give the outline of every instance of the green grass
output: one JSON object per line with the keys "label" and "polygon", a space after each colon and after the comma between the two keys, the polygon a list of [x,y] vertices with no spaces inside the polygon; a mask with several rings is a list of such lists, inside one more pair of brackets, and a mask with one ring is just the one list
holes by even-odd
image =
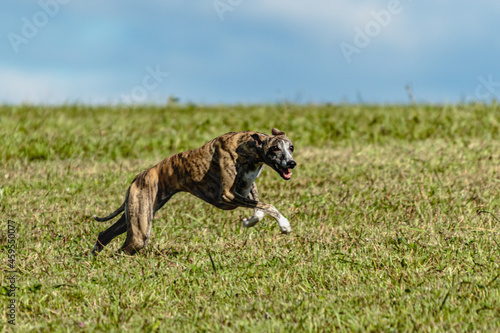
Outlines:
{"label": "green grass", "polygon": [[[327,106],[302,105],[201,107],[193,105],[172,107],[0,106],[0,207],[3,229],[0,238],[2,253],[2,305],[8,303],[7,218],[17,222],[17,306],[16,331],[58,332],[92,331],[233,332],[390,332],[492,332],[500,330],[500,201],[498,190],[500,166],[500,108],[496,105],[469,105],[361,106],[349,105]],[[178,193],[156,216],[149,247],[135,256],[113,255],[125,238],[116,239],[96,258],[86,257],[100,232],[111,224],[94,222],[89,216],[109,214],[121,204],[127,187],[137,173],[176,152],[196,147],[227,131],[254,130],[269,133],[273,126],[285,131],[295,144],[298,165],[291,180],[287,183],[268,167],[257,181],[263,202],[273,203],[291,222],[293,233],[281,236],[275,222],[268,217],[252,229],[244,229],[240,222],[251,210],[220,211],[193,197]],[[5,311],[1,314],[3,331],[11,331]]]}

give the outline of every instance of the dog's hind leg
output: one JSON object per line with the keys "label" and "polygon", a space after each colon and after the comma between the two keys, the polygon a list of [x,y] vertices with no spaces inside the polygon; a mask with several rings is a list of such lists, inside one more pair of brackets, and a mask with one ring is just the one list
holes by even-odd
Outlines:
{"label": "dog's hind leg", "polygon": [[[254,226],[263,219],[263,218],[265,214],[262,210],[255,208],[254,211],[254,215],[250,217],[242,219],[242,224],[245,228],[249,228]],[[250,192],[248,196],[248,198],[253,200],[258,201],[258,194],[257,187],[255,183],[253,183]]]}
{"label": "dog's hind leg", "polygon": [[157,207],[158,181],[149,173],[144,173],[131,184],[125,212],[127,223],[127,236],[121,250],[128,254],[133,254],[147,246],[150,235],[154,214]]}
{"label": "dog's hind leg", "polygon": [[127,227],[125,214],[122,214],[118,221],[114,223],[111,227],[100,233],[99,234],[97,241],[91,253],[95,255],[99,252],[112,240],[119,235],[120,235],[127,231]]}

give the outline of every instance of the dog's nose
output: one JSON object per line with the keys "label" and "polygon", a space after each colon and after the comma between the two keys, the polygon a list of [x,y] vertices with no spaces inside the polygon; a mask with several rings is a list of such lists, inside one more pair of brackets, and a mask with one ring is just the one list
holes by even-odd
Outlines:
{"label": "dog's nose", "polygon": [[287,167],[292,169],[295,168],[296,164],[297,163],[293,160],[287,162]]}

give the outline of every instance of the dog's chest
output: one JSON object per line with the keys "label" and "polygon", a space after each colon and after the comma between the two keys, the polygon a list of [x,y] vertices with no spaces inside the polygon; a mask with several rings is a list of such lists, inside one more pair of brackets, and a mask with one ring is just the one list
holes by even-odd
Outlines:
{"label": "dog's chest", "polygon": [[262,170],[263,166],[261,163],[255,170],[248,170],[243,173],[242,174],[239,182],[238,191],[242,196],[247,197],[250,192],[252,185],[257,177],[259,176]]}

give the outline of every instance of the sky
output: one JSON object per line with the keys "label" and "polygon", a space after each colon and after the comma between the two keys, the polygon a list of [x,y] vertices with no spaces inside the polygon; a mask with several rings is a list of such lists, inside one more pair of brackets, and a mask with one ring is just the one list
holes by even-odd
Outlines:
{"label": "sky", "polygon": [[381,1],[347,0],[207,0],[189,1],[167,0],[38,0],[2,0],[0,7],[0,103],[15,104],[118,104],[165,103],[171,95],[186,103],[210,104],[299,103],[424,103],[489,102],[500,97],[500,0],[395,0]]}

